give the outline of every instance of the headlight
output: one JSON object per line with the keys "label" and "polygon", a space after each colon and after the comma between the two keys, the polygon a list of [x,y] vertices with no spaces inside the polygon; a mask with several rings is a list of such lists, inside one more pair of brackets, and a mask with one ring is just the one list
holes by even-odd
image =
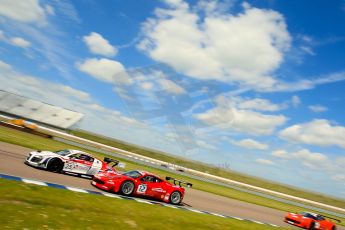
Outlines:
{"label": "headlight", "polygon": [[32,162],[37,162],[37,163],[41,161],[44,157],[42,156],[33,156],[31,159]]}

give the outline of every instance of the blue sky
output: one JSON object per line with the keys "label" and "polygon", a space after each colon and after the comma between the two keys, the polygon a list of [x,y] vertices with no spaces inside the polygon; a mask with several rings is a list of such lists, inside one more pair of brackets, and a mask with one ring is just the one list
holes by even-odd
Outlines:
{"label": "blue sky", "polygon": [[178,0],[150,1],[146,0],[108,1],[29,0],[25,1],[0,0],[0,88],[12,92],[84,113],[85,117],[80,124],[81,128],[173,154],[241,172],[335,196],[345,198],[345,121],[345,93],[345,1],[235,1],[186,1]]}

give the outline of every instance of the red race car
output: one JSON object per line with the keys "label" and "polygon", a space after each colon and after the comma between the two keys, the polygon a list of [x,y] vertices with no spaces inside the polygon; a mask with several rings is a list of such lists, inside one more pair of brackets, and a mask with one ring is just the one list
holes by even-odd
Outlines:
{"label": "red race car", "polygon": [[[307,212],[302,212],[298,213],[288,213],[285,217],[285,218],[284,222],[296,226],[306,229],[313,230],[335,230],[336,228],[336,224],[329,220],[327,220],[325,216],[318,214]],[[339,222],[341,221],[330,217],[327,217],[329,219],[333,219]]]}
{"label": "red race car", "polygon": [[[151,198],[161,200],[168,203],[176,204],[180,204],[184,198],[185,189],[180,186],[185,185],[188,187],[192,187],[192,184],[187,182],[174,179],[170,177],[166,177],[166,180],[148,172],[134,170],[122,174],[115,172],[105,172],[96,174],[93,179],[92,184],[93,185],[100,189],[110,192],[120,193],[127,196],[131,195],[142,196]],[[174,184],[169,183],[168,180],[172,180]]]}

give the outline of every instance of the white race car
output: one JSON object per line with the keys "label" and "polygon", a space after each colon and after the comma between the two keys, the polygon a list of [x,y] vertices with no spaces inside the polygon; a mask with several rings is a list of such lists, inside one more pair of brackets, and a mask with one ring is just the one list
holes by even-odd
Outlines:
{"label": "white race car", "polygon": [[[46,170],[54,172],[68,172],[80,175],[87,175],[92,176],[98,172],[111,171],[116,171],[113,167],[119,163],[119,161],[106,157],[105,157],[103,161],[94,157],[91,155],[81,151],[77,150],[62,150],[53,152],[49,151],[42,151],[38,150],[30,152],[28,156],[25,161],[25,164],[38,168],[46,169]],[[112,166],[108,165],[113,162]]]}

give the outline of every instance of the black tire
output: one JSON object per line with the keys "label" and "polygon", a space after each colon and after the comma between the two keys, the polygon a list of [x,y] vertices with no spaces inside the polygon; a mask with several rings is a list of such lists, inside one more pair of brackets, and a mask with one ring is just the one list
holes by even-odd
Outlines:
{"label": "black tire", "polygon": [[134,187],[135,187],[133,182],[131,181],[124,181],[121,185],[120,189],[120,193],[126,196],[127,196],[131,195],[134,191]]}
{"label": "black tire", "polygon": [[336,226],[334,226],[333,225],[332,230],[336,230]]}
{"label": "black tire", "polygon": [[180,192],[179,191],[176,191],[172,192],[169,199],[171,204],[177,205],[181,203],[182,201],[182,196]]}
{"label": "black tire", "polygon": [[62,171],[63,167],[63,163],[60,159],[56,158],[54,158],[50,160],[49,161],[47,165],[47,169],[48,171],[60,173]]}
{"label": "black tire", "polygon": [[315,222],[311,222],[310,226],[309,226],[308,230],[314,230],[315,224]]}

